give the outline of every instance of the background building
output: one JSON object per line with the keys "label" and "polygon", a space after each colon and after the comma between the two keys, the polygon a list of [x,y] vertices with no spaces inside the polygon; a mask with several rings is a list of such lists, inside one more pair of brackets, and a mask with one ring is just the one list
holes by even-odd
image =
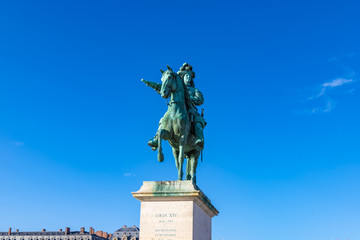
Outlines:
{"label": "background building", "polygon": [[139,228],[133,225],[132,227],[127,227],[125,224],[123,227],[115,231],[113,234],[110,238],[110,240],[139,240]]}
{"label": "background building", "polygon": [[[42,231],[36,231],[22,232],[18,230],[14,231],[10,228],[9,228],[8,232],[0,232],[0,240],[108,240],[112,239],[112,234],[108,234],[107,232],[99,231],[95,231],[91,226],[88,233],[83,226],[79,231],[70,231],[70,228],[66,227],[64,232],[61,228],[57,231],[47,231],[43,228]],[[134,236],[130,233],[122,232],[129,236]],[[138,233],[136,238],[133,240],[138,240]],[[132,232],[132,227],[128,229]],[[134,226],[137,230],[139,229]],[[123,238],[127,240],[129,239]]]}

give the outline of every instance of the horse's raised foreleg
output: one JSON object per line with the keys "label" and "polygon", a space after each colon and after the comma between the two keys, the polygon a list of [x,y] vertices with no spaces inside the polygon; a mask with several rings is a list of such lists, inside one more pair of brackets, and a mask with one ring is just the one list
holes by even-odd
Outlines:
{"label": "horse's raised foreleg", "polygon": [[164,156],[162,152],[162,140],[164,136],[165,132],[165,130],[164,129],[160,129],[158,133],[158,153],[157,157],[159,162],[163,162],[164,160]]}

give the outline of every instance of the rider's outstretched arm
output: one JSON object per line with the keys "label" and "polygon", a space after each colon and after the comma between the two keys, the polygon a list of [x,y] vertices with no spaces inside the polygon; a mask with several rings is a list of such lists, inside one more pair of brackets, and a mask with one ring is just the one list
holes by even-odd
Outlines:
{"label": "rider's outstretched arm", "polygon": [[161,87],[162,85],[158,83],[153,82],[144,80],[145,79],[141,79],[142,83],[143,82],[148,86],[152,88],[159,94],[160,94]]}

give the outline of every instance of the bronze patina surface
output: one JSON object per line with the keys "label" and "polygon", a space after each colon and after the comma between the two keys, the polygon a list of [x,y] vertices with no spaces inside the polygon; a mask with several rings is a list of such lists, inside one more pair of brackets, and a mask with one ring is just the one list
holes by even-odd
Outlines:
{"label": "bronze patina surface", "polygon": [[154,151],[158,149],[158,161],[162,162],[164,158],[162,151],[162,139],[167,140],[170,144],[172,148],[178,173],[178,180],[183,180],[183,165],[185,158],[187,161],[185,179],[190,180],[196,183],[196,170],[199,157],[204,147],[204,143],[203,130],[206,124],[202,114],[199,114],[196,106],[200,106],[205,102],[202,93],[196,88],[194,83],[195,73],[192,69],[192,66],[185,62],[176,74],[168,65],[166,71],[161,70],[162,75],[161,80],[162,83],[159,83],[142,80],[146,85],[152,88],[164,98],[166,99],[170,98],[167,111],[160,120],[158,129],[155,136],[147,143]]}

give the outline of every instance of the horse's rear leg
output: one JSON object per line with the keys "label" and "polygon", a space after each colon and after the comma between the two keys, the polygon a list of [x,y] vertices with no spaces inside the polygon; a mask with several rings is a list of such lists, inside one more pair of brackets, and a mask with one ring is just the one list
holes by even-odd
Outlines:
{"label": "horse's rear leg", "polygon": [[186,165],[186,169],[185,180],[191,180],[191,173],[192,157],[193,153],[188,153],[187,163]]}
{"label": "horse's rear leg", "polygon": [[200,155],[200,151],[196,151],[190,155],[188,160],[189,170],[189,178],[186,180],[192,180],[196,185],[196,170],[198,162],[198,159]]}
{"label": "horse's rear leg", "polygon": [[179,140],[179,154],[178,161],[179,165],[178,170],[178,180],[182,180],[183,178],[183,163],[185,158],[185,154],[184,150],[185,150],[186,139],[184,135],[182,135]]}
{"label": "horse's rear leg", "polygon": [[172,149],[175,161],[176,166],[179,171],[179,151],[177,149],[173,148]]}
{"label": "horse's rear leg", "polygon": [[158,153],[157,157],[159,162],[163,162],[164,160],[164,156],[162,152],[162,140],[165,133],[165,130],[161,129],[160,129],[157,138],[158,136]]}

